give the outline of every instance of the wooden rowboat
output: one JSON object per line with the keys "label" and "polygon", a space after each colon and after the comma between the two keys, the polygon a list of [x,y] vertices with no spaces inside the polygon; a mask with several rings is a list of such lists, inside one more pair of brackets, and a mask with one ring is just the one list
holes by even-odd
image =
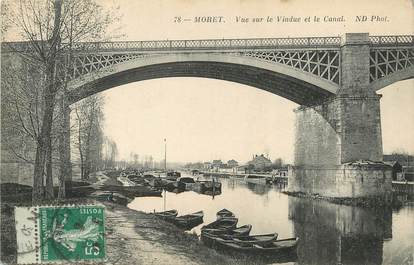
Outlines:
{"label": "wooden rowboat", "polygon": [[274,241],[263,244],[248,243],[244,242],[240,242],[232,240],[226,240],[219,238],[215,238],[215,246],[222,249],[230,250],[239,252],[244,254],[267,255],[287,255],[295,251],[298,243],[298,237],[294,238],[290,238],[279,240]]}
{"label": "wooden rowboat", "polygon": [[219,229],[204,228],[202,232],[207,233],[213,235],[233,235],[244,236],[249,235],[250,232],[252,228],[252,225],[248,224],[249,225],[244,225],[236,228],[230,229],[217,228]]}
{"label": "wooden rowboat", "polygon": [[174,209],[172,210],[171,210],[160,212],[154,212],[153,214],[159,218],[166,220],[172,220],[178,215],[178,211]]}
{"label": "wooden rowboat", "polygon": [[266,244],[270,242],[276,241],[278,236],[278,233],[271,233],[273,234],[269,234],[255,235],[245,236],[235,235],[231,236],[232,238],[235,242],[239,242],[247,244],[260,244],[258,245]]}
{"label": "wooden rowboat", "polygon": [[230,243],[235,240],[235,243],[253,244],[262,245],[267,244],[276,240],[277,240],[278,234],[276,233],[269,234],[251,235],[252,236],[246,235],[226,235],[228,234],[215,235],[208,233],[204,233],[201,237],[202,241],[207,245],[208,245],[212,246],[218,237],[219,238]]}
{"label": "wooden rowboat", "polygon": [[200,229],[203,231],[205,229],[232,229],[236,227],[238,220],[238,218],[230,217],[232,218],[222,218],[204,226]]}
{"label": "wooden rowboat", "polygon": [[204,214],[203,211],[199,211],[194,213],[180,216],[174,218],[173,221],[176,226],[186,229],[190,229],[202,223],[203,221]]}
{"label": "wooden rowboat", "polygon": [[205,245],[212,247],[214,244],[217,238],[225,237],[240,236],[244,236],[249,235],[250,231],[251,231],[252,227],[251,225],[246,225],[237,228],[231,229],[214,229],[210,228],[202,229],[201,232],[201,239]]}
{"label": "wooden rowboat", "polygon": [[217,217],[217,219],[228,217],[235,217],[234,213],[233,213],[230,211],[226,209],[221,209],[223,210],[218,211],[216,215]]}

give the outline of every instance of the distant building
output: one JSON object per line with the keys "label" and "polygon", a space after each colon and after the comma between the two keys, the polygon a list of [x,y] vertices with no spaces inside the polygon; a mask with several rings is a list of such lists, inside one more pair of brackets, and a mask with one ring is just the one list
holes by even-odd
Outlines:
{"label": "distant building", "polygon": [[229,168],[234,168],[238,166],[238,162],[236,160],[232,159],[228,161],[227,164]]}
{"label": "distant building", "polygon": [[[394,175],[394,167],[391,163],[398,162],[399,165],[401,165],[402,169],[401,173],[395,171],[396,175],[396,180],[406,181],[414,181],[414,156],[412,155],[400,154],[392,154],[390,155],[383,155],[383,160],[384,162],[393,166],[393,173]],[[393,180],[394,180],[394,176],[393,175]]]}
{"label": "distant building", "polygon": [[242,166],[237,166],[234,170],[235,173],[249,173],[247,172],[246,171],[246,165],[240,165]]}
{"label": "distant building", "polygon": [[223,163],[221,160],[213,160],[212,165],[214,167],[220,166],[224,164]]}
{"label": "distant building", "polygon": [[403,168],[399,162],[397,161],[390,161],[388,162],[384,162],[387,164],[391,166],[392,166],[392,180],[401,181],[403,180],[403,173],[402,175]]}
{"label": "distant building", "polygon": [[255,171],[262,171],[267,168],[269,168],[272,164],[271,160],[263,155],[263,154],[259,155],[255,155],[252,160],[248,162],[248,165],[253,165]]}
{"label": "distant building", "polygon": [[272,173],[273,176],[278,177],[287,177],[288,175],[288,168],[286,167],[282,167],[284,168],[277,169],[273,169],[271,173]]}
{"label": "distant building", "polygon": [[220,160],[213,160],[212,165],[212,170],[216,172],[218,172],[220,169],[221,168],[223,167],[223,162]]}
{"label": "distant building", "polygon": [[414,167],[410,166],[411,167],[403,167],[403,173],[402,171],[403,177],[403,179],[409,181],[414,181]]}
{"label": "distant building", "polygon": [[203,169],[209,171],[211,168],[212,170],[212,163],[210,162],[204,162],[203,165]]}

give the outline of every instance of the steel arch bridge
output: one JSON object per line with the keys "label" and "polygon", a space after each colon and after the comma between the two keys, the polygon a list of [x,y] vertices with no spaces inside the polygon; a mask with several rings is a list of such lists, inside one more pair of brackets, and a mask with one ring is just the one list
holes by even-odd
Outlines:
{"label": "steel arch bridge", "polygon": [[[300,38],[225,39],[189,40],[103,42],[75,43],[73,50],[73,56],[67,72],[70,102],[75,102],[85,97],[112,87],[141,80],[166,77],[202,77],[226,80],[256,87],[286,98],[301,105],[314,105],[338,93],[343,83],[343,66],[345,54],[341,49],[347,40],[340,37],[303,37]],[[366,64],[369,83],[365,89],[372,91],[376,91],[394,82],[414,77],[414,36],[403,35],[401,36],[370,36],[364,40],[369,49],[369,58]],[[14,50],[30,52],[26,43],[7,43]]]}
{"label": "steel arch bridge", "polygon": [[[62,174],[68,177],[70,165],[70,110],[69,105],[95,93],[121,85],[142,80],[167,77],[197,77],[212,78],[245,84],[265,90],[293,101],[301,106],[296,112],[295,154],[294,165],[290,173],[288,190],[333,197],[359,197],[388,194],[391,190],[391,177],[389,168],[382,163],[382,140],[380,110],[380,95],[375,94],[379,89],[398,81],[414,78],[414,36],[371,36],[367,33],[347,33],[344,38],[336,37],[241,39],[181,40],[75,43],[69,60],[62,59],[66,66],[65,77],[68,81],[66,91],[60,101],[62,129],[59,141],[67,147],[61,157],[63,167]],[[2,56],[15,51],[31,53],[26,43],[3,43]],[[362,160],[371,162],[355,163]]]}

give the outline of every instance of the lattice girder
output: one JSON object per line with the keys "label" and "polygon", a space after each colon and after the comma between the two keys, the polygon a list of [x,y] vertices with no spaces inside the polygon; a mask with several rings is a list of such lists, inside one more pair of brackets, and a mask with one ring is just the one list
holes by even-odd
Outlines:
{"label": "lattice girder", "polygon": [[275,63],[279,63],[318,76],[323,79],[333,82],[339,85],[340,83],[340,51],[339,50],[291,50],[259,51],[250,51],[242,53],[243,56],[253,57],[257,59]]}
{"label": "lattice girder", "polygon": [[[271,50],[267,49],[265,50],[251,50],[236,52],[222,52],[220,53],[235,56],[245,56],[268,62],[281,64],[311,74],[340,85],[341,75],[340,64],[341,66],[341,56],[340,49],[329,49],[325,50],[317,49],[283,49]],[[380,47],[375,47],[370,49],[370,82],[374,81],[401,70],[414,66],[414,48],[410,47],[400,47],[396,48]],[[74,79],[83,75],[107,69],[120,63],[136,59],[153,56],[161,56],[166,53],[124,53],[120,52],[115,54],[103,53],[79,54],[75,55],[71,69],[69,72],[69,79]]]}
{"label": "lattice girder", "polygon": [[383,49],[371,49],[370,54],[370,82],[377,80],[399,71],[404,70],[410,67],[414,66],[414,48],[399,48],[387,49],[381,48]]}
{"label": "lattice girder", "polygon": [[[339,85],[340,79],[340,73],[339,69],[340,61],[340,54],[339,50],[328,50],[324,51],[320,50],[295,50],[255,51],[236,52],[225,52],[221,53],[234,56],[243,56],[252,57],[259,60],[263,60],[269,62],[282,64],[320,77],[333,82]],[[69,72],[69,79],[74,79],[83,75],[106,69],[117,64],[136,59],[158,55],[162,55],[157,53],[119,53],[115,54],[80,54],[74,57],[72,69]]]}
{"label": "lattice girder", "polygon": [[125,54],[120,53],[118,54],[98,54],[78,55],[73,58],[73,63],[70,71],[69,72],[69,79],[73,79],[81,76],[87,74],[101,70],[106,69],[117,64],[143,57],[148,56],[145,54],[135,54],[133,53],[129,54],[125,53]]}

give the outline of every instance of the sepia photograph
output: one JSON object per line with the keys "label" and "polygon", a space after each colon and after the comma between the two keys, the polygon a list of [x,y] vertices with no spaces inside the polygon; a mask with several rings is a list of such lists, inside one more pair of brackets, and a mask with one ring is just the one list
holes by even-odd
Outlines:
{"label": "sepia photograph", "polygon": [[10,264],[207,265],[257,265],[273,264],[298,265],[414,265],[414,0],[226,0],[0,0],[1,51],[0,66],[1,139],[0,188],[0,264]]}

